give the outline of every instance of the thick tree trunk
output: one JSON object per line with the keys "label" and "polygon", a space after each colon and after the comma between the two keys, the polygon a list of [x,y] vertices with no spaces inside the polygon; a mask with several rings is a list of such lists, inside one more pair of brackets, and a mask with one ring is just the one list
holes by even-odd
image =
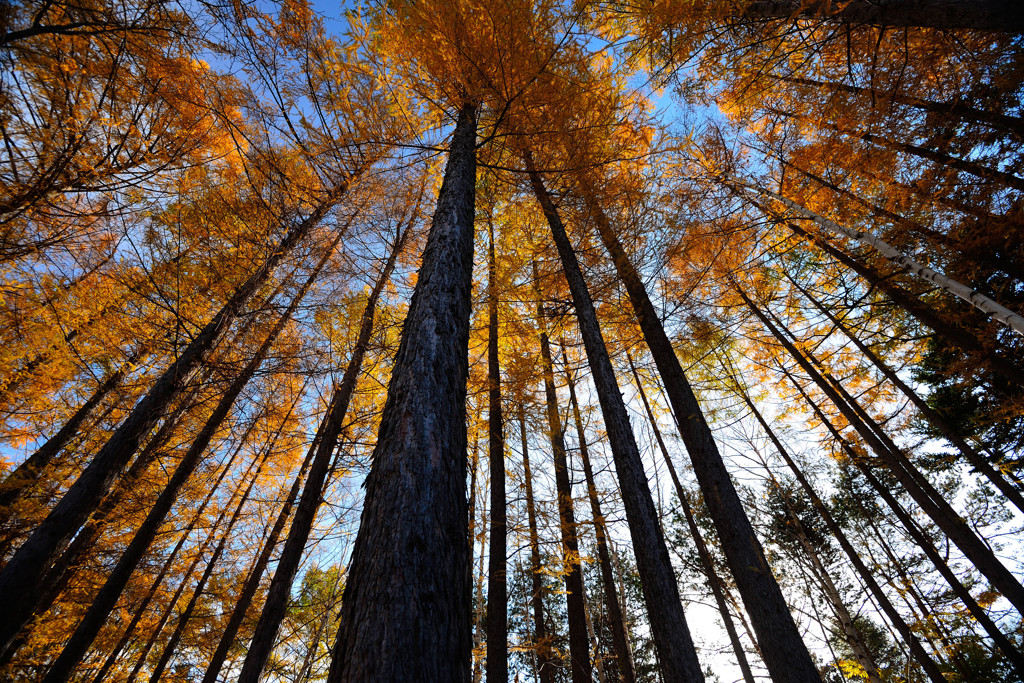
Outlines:
{"label": "thick tree trunk", "polygon": [[603,242],[611,255],[619,278],[625,286],[635,315],[662,379],[667,394],[678,421],[681,436],[687,449],[707,506],[746,609],[750,616],[765,663],[775,681],[821,681],[817,669],[806,648],[743,507],[697,400],[641,279],[601,208],[588,190],[584,193]]}
{"label": "thick tree trunk", "polygon": [[968,463],[982,474],[1020,510],[1024,513],[1024,495],[1005,478],[946,423],[927,403],[921,396],[902,380],[896,372],[891,368],[833,313],[801,286],[787,273],[787,276],[797,289],[846,336],[847,336],[872,364],[918,408],[924,418],[957,449]]}
{"label": "thick tree trunk", "polygon": [[769,320],[768,315],[752,302],[738,284],[734,282],[737,291],[748,307],[844,416],[924,511],[975,566],[1015,607],[1019,612],[1024,613],[1024,587],[924,477],[874,421],[838,383],[830,383],[812,363],[813,356],[803,353]]}
{"label": "thick tree trunk", "polygon": [[627,352],[627,359],[654,435],[668,470],[686,519],[688,527],[697,549],[702,568],[715,600],[735,654],[745,682],[754,683],[753,675],[726,602],[721,580],[714,566],[714,562],[694,517],[688,498],[679,478],[656,420],[632,357]]}
{"label": "thick tree trunk", "polygon": [[833,0],[752,0],[740,10],[740,17],[748,19],[760,19],[820,18],[853,24],[863,24],[890,27],[914,27],[948,29],[969,29],[985,31],[1016,33],[1024,32],[1024,15],[1019,4],[1010,0],[855,0],[844,2]]}
{"label": "thick tree trunk", "polygon": [[567,356],[563,345],[562,354],[571,406],[576,427],[580,453],[588,490],[588,494],[593,518],[598,556],[612,636],[616,657],[616,668],[608,672],[614,677],[621,677],[622,683],[636,683],[636,675],[621,606],[619,602],[607,540],[607,530],[598,495],[586,435],[576,394],[574,381],[569,368]]}
{"label": "thick tree trunk", "polygon": [[548,636],[546,632],[546,624],[543,600],[543,588],[541,572],[541,559],[539,547],[539,536],[527,437],[525,415],[522,400],[519,404],[519,419],[524,469],[524,482],[528,520],[530,552],[531,597],[538,664],[538,677],[542,683],[554,683],[554,665],[551,660],[551,650]]}
{"label": "thick tree trunk", "polygon": [[225,392],[163,489],[130,543],[113,569],[71,638],[54,664],[48,676],[48,681],[62,681],[84,655],[107,619],[138,563],[146,553],[186,482],[199,465],[207,448],[234,405],[235,401],[256,372],[332,253],[338,241],[334,242],[325,253],[256,352]]}
{"label": "thick tree trunk", "polygon": [[564,579],[566,592],[570,663],[573,683],[590,683],[593,677],[587,628],[584,589],[567,455],[554,380],[552,357],[535,261],[533,271],[537,301],[538,326],[540,333],[541,369],[544,381],[549,438],[553,454]]}
{"label": "thick tree trunk", "polygon": [[924,265],[907,256],[881,239],[865,231],[844,227],[777,193],[744,180],[728,175],[725,180],[743,192],[752,192],[776,200],[801,216],[812,221],[819,227],[835,234],[850,238],[872,247],[897,267],[900,271],[916,275],[968,303],[1024,336],[1024,316],[1008,309],[975,290]]}
{"label": "thick tree trunk", "polygon": [[534,191],[548,221],[572,297],[588,361],[603,413],[634,549],[653,636],[663,676],[670,681],[702,682],[704,678],[686,620],[675,577],[637,444],[599,325],[595,309],[575,253],[556,209],[538,173],[527,157],[527,166]]}
{"label": "thick tree trunk", "polygon": [[476,106],[467,104],[460,112],[433,221],[396,358],[366,488],[364,508],[344,594],[341,621],[328,682],[423,680],[463,683],[470,675],[472,646],[471,597],[466,489],[466,420],[465,409],[472,268],[476,169]]}
{"label": "thick tree trunk", "polygon": [[358,335],[343,377],[334,394],[319,431],[320,436],[307,480],[297,505],[293,520],[273,577],[261,615],[248,649],[238,682],[258,683],[272,651],[280,625],[286,611],[293,583],[321,501],[345,418],[362,369],[362,364],[372,336],[377,302],[392,273],[411,228],[411,220],[409,225],[399,234],[370,294],[361,317]]}
{"label": "thick tree trunk", "polygon": [[[769,425],[761,415],[745,392],[741,390],[740,394],[795,477],[832,534],[873,596],[879,607],[909,647],[911,654],[921,667],[932,683],[944,683],[945,677],[889,599],[828,509]],[[815,404],[811,404],[821,419],[825,419]],[[798,390],[802,390],[797,384]]]}
{"label": "thick tree trunk", "polygon": [[6,649],[17,631],[31,615],[26,609],[26,601],[39,589],[38,582],[115,481],[135,452],[141,439],[161,417],[169,405],[189,383],[246,305],[269,278],[282,258],[322,219],[344,189],[340,187],[309,216],[292,227],[271,254],[235,292],[228,301],[154,384],[98,453],[48,516],[35,530],[0,572],[0,594],[8,596],[7,607],[0,616],[0,649]]}
{"label": "thick tree trunk", "polygon": [[507,683],[508,672],[507,593],[506,572],[507,550],[507,528],[504,445],[500,376],[497,276],[494,226],[492,221],[489,226],[488,283],[488,412],[491,512],[490,516],[487,617],[487,650],[486,655],[487,679],[489,683]]}

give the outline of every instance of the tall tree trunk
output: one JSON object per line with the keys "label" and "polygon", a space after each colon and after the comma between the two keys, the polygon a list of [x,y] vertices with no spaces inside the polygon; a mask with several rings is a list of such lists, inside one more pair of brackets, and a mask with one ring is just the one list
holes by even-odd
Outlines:
{"label": "tall tree trunk", "polygon": [[38,582],[115,481],[135,452],[139,442],[163,414],[168,406],[189,383],[246,305],[269,278],[282,258],[323,218],[346,188],[341,185],[309,216],[295,224],[267,258],[234,293],[216,315],[197,335],[138,403],[55,507],[0,572],[0,594],[9,596],[7,608],[0,617],[0,649],[6,649],[17,631],[31,615],[26,609],[26,602],[39,588]]}
{"label": "tall tree trunk", "polygon": [[553,454],[564,579],[566,592],[570,663],[573,683],[590,683],[593,677],[587,628],[583,577],[577,537],[575,516],[564,436],[554,379],[552,357],[536,262],[532,262],[537,302],[537,312],[540,335],[541,367],[544,382],[549,438]]}
{"label": "tall tree trunk", "polygon": [[966,607],[969,612],[982,627],[1002,653],[1007,657],[1018,677],[1024,680],[1024,655],[1001,631],[955,574],[931,541],[904,509],[889,489],[880,483],[866,466],[858,460],[850,459],[873,488],[886,503],[917,545],[926,555]]}
{"label": "tall tree trunk", "polygon": [[880,2],[871,0],[854,0],[847,2],[836,2],[832,0],[754,0],[743,5],[740,16],[747,19],[760,19],[824,18],[850,24],[863,24],[890,27],[914,27],[948,29],[969,29],[985,31],[1016,33],[1024,32],[1024,16],[1019,5],[1011,0],[885,0]]}
{"label": "tall tree trunk", "polygon": [[812,363],[811,356],[800,351],[768,317],[766,313],[753,303],[735,281],[735,288],[748,307],[836,407],[914,499],[975,566],[1015,607],[1019,612],[1024,613],[1024,587],[1000,561],[989,548],[923,476],[873,420],[838,383],[830,383]]}
{"label": "tall tree trunk", "polygon": [[752,192],[776,200],[801,216],[812,221],[819,227],[835,234],[850,238],[872,247],[897,267],[900,271],[916,275],[968,303],[1024,336],[1024,316],[997,303],[986,296],[955,280],[935,271],[904,254],[876,236],[865,231],[844,227],[777,193],[735,176],[726,176],[725,182],[729,182],[744,192]]}
{"label": "tall tree trunk", "polygon": [[576,256],[557,211],[540,177],[528,156],[526,162],[532,186],[549,224],[572,297],[593,380],[596,386],[613,455],[650,621],[652,634],[664,676],[669,680],[699,682],[704,678],[687,624],[675,577],[636,441],[600,328],[593,303]]}
{"label": "tall tree trunk", "polygon": [[528,521],[530,552],[531,598],[538,664],[538,677],[542,683],[554,683],[554,666],[551,656],[550,639],[546,631],[546,624],[543,600],[543,589],[541,571],[541,559],[539,547],[539,536],[530,462],[525,416],[523,401],[519,401],[519,419],[524,469],[524,481]]}
{"label": "tall tree trunk", "polygon": [[877,665],[872,655],[866,647],[863,636],[857,627],[837,587],[831,578],[825,565],[809,537],[807,531],[799,517],[791,506],[787,496],[780,488],[770,468],[766,466],[773,485],[778,489],[778,494],[782,499],[790,521],[789,528],[796,537],[811,565],[811,573],[820,585],[838,620],[846,641],[854,655],[865,671],[869,683],[882,683]]}
{"label": "tall tree trunk", "polygon": [[362,369],[362,364],[373,333],[376,308],[379,298],[391,275],[416,217],[415,213],[408,224],[396,237],[395,242],[371,292],[361,317],[358,335],[343,377],[336,389],[319,431],[320,436],[307,480],[295,510],[295,514],[260,616],[238,679],[239,683],[258,683],[272,651],[281,622],[285,614],[295,576],[316,517],[344,421]]}
{"label": "tall tree trunk", "polygon": [[234,405],[235,401],[256,372],[332,253],[341,235],[331,244],[256,352],[225,392],[163,489],[130,543],[113,569],[74,633],[55,662],[48,676],[48,681],[60,681],[69,674],[84,655],[99,632],[124,589],[133,571],[148,549],[186,482],[199,465],[207,448]]}
{"label": "tall tree trunk", "polygon": [[668,470],[686,519],[688,527],[697,549],[702,568],[720,613],[744,679],[748,683],[754,683],[753,675],[726,602],[721,580],[715,568],[713,559],[698,527],[687,496],[671,458],[631,355],[627,351],[627,358],[650,425]]}
{"label": "tall tree trunk", "polygon": [[575,389],[575,383],[569,368],[567,356],[563,345],[562,350],[563,362],[576,429],[582,463],[586,480],[595,533],[598,556],[612,636],[616,657],[616,669],[609,672],[613,677],[620,676],[622,683],[636,683],[635,669],[618,595],[608,547],[606,523],[600,504],[585,431]]}
{"label": "tall tree trunk", "polygon": [[982,474],[1020,510],[1024,513],[1024,495],[1005,478],[946,423],[927,403],[923,398],[900,378],[896,371],[891,368],[833,313],[801,286],[787,272],[787,276],[797,289],[846,336],[850,339],[866,358],[909,399],[931,425],[959,451],[966,461]]}
{"label": "tall tree trunk", "polygon": [[[992,370],[1024,385],[1024,371],[1016,365],[1016,360],[999,356],[975,335],[944,318],[912,293],[905,290],[892,281],[891,276],[883,274],[836,248],[818,235],[808,231],[792,221],[786,221],[786,225],[795,233],[807,238],[840,263],[854,271],[872,287],[884,293],[894,303],[941,337],[945,341],[957,347],[968,355],[976,356]],[[778,216],[761,203],[751,200],[764,214],[778,221]]]}
{"label": "tall tree trunk", "polygon": [[[840,526],[770,426],[754,405],[744,390],[738,392],[768,436],[776,450],[780,454],[832,534],[875,599],[875,601],[908,646],[911,654],[921,667],[932,683],[944,683],[945,677],[878,583]],[[816,405],[811,404],[821,420],[825,418]],[[795,378],[790,378],[795,384]],[[798,390],[803,390],[797,384]]]}
{"label": "tall tree trunk", "polygon": [[329,683],[400,680],[464,681],[470,676],[472,645],[471,596],[466,489],[466,422],[465,405],[473,250],[476,167],[476,106],[467,104],[460,111],[452,140],[448,164],[396,358],[366,488],[364,508],[344,594],[340,626],[328,679]]}
{"label": "tall tree trunk", "polygon": [[928,113],[952,116],[967,121],[981,123],[1019,135],[1024,134],[1024,119],[995,112],[979,109],[962,101],[938,102],[894,92],[882,92],[875,88],[850,85],[845,83],[827,82],[798,77],[784,76],[769,76],[774,79],[783,82],[836,93],[841,92],[870,98],[873,107],[880,102],[891,102],[911,107]]}
{"label": "tall tree trunk", "polygon": [[310,467],[324,428],[323,421],[298,472],[272,528],[270,534],[249,574],[235,603],[228,621],[222,630],[220,640],[203,677],[202,683],[216,683],[221,669],[235,640],[237,634],[258,590],[263,574],[271,559],[278,542],[290,516],[291,510],[302,486],[305,477]]}
{"label": "tall tree trunk", "polygon": [[502,415],[498,334],[498,301],[494,226],[492,220],[489,225],[488,283],[488,412],[490,479],[490,540],[488,574],[487,625],[487,651],[486,655],[487,679],[489,683],[506,683],[508,676],[507,590],[506,575],[507,547],[507,525],[503,422]]}
{"label": "tall tree trunk", "polygon": [[765,663],[775,681],[820,681],[820,675],[805,646],[736,491],[703,413],[637,270],[630,261],[607,217],[589,190],[585,187],[584,195],[603,242],[611,256],[619,278],[625,286],[633,310],[662,379],[670,403],[678,420],[680,433],[688,452],[701,490],[747,612],[750,616]]}
{"label": "tall tree trunk", "polygon": [[11,472],[0,485],[0,523],[9,518],[11,512],[10,508],[37,480],[55,456],[59,454],[78,432],[97,407],[113,390],[119,386],[129,371],[135,367],[139,360],[146,352],[144,346],[131,354],[122,365],[105,379],[64,425],[29,457]]}
{"label": "tall tree trunk", "polygon": [[[121,638],[110,653],[93,679],[93,683],[101,683],[114,665],[121,652],[134,635],[134,631],[154,598],[163,580],[172,567],[175,559],[197,524],[202,520],[204,512],[226,476],[231,470],[235,460],[248,440],[256,424],[256,420],[251,420],[225,464],[221,468],[220,473],[186,526],[151,585],[145,596],[134,611],[133,617],[125,628]],[[197,555],[194,563],[187,573],[188,576],[194,570],[208,543],[212,541],[213,533],[211,532],[201,551]],[[219,526],[219,519],[214,528]],[[176,598],[172,604],[176,604]]]}
{"label": "tall tree trunk", "polygon": [[282,431],[298,401],[297,399],[286,417],[279,425],[245,490],[237,502],[228,523],[193,592],[184,610],[179,614],[175,628],[149,678],[149,683],[158,683],[166,667],[174,653],[190,618],[201,597],[217,563],[224,551],[231,536],[231,532],[239,519],[255,485],[274,450]]}

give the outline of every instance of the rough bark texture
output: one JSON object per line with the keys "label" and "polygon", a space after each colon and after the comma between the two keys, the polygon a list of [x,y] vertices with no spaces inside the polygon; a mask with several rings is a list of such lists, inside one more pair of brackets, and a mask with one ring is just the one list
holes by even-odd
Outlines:
{"label": "rough bark texture", "polygon": [[238,678],[239,682],[258,683],[272,651],[280,625],[286,611],[293,583],[320,504],[346,414],[362,369],[362,364],[372,336],[377,302],[390,277],[409,231],[408,226],[398,237],[371,292],[361,317],[358,335],[344,374],[332,397],[331,403],[319,429],[319,440],[311,449],[316,451],[309,474],[296,508],[295,514],[242,668]]}
{"label": "rough bark texture", "polygon": [[[591,683],[593,675],[587,626],[584,589],[567,455],[554,380],[552,357],[540,290],[537,288],[537,313],[540,332],[541,366],[544,382],[549,438],[552,448],[556,485],[556,491],[568,620],[570,665],[573,683]],[[535,285],[538,279],[536,267],[533,263]]]}
{"label": "rough bark texture", "polygon": [[611,255],[619,277],[625,286],[640,327],[662,379],[707,506],[746,609],[750,616],[765,663],[775,681],[821,681],[817,669],[806,648],[743,507],[700,407],[638,272],[630,261],[601,207],[587,192],[589,207],[603,242]]}
{"label": "rough bark texture", "polygon": [[30,596],[39,589],[38,582],[115,481],[134,454],[140,441],[164,413],[170,404],[190,382],[219,341],[224,337],[234,320],[270,276],[280,261],[323,217],[341,193],[341,188],[309,216],[292,227],[271,254],[237,290],[214,317],[195,337],[177,359],[156,381],[144,398],[139,401],[125,420],[101,449],[51,512],[22,545],[0,573],[0,595],[8,596],[7,607],[0,615],[0,648],[5,650],[18,630],[32,614],[25,608]]}
{"label": "rough bark texture", "polygon": [[527,157],[531,184],[550,226],[572,297],[593,380],[597,389],[615,465],[654,640],[663,675],[667,681],[704,681],[703,675],[686,621],[675,577],[635,438],[600,329],[595,309],[575,253],[556,209],[539,175]]}
{"label": "rough bark texture", "polygon": [[519,419],[524,469],[524,481],[528,521],[530,551],[531,597],[538,664],[538,673],[541,683],[554,683],[554,666],[551,660],[549,640],[546,631],[546,624],[543,600],[543,589],[541,573],[541,558],[539,548],[539,536],[532,480],[532,472],[529,457],[525,416],[522,402],[519,403]]}
{"label": "rough bark texture", "polygon": [[688,498],[679,478],[659,428],[632,357],[627,354],[631,370],[651,427],[668,470],[686,519],[689,530],[694,541],[702,568],[711,590],[735,654],[745,682],[754,683],[753,675],[726,601],[721,581],[715,568],[713,560],[694,517]]}
{"label": "rough bark texture", "polygon": [[345,588],[341,620],[328,680],[332,682],[425,680],[463,683],[470,676],[472,643],[471,598],[466,487],[467,468],[465,402],[468,358],[476,168],[476,107],[467,104],[459,113],[445,175],[391,378],[366,489],[364,509]]}
{"label": "rough bark texture", "polygon": [[489,239],[488,276],[488,412],[490,479],[490,519],[488,581],[486,670],[489,683],[505,683],[508,677],[507,664],[508,653],[507,636],[507,591],[506,572],[507,550],[507,525],[503,421],[502,416],[498,332],[498,303],[494,228],[491,223]]}
{"label": "rough bark texture", "polygon": [[563,360],[570,400],[577,432],[580,454],[585,476],[593,519],[599,563],[601,571],[606,603],[616,657],[615,668],[609,667],[609,675],[621,677],[622,683],[636,683],[636,674],[616,585],[608,547],[606,526],[599,500],[584,427],[575,389],[575,383],[569,370],[567,357],[563,347]]}
{"label": "rough bark texture", "polygon": [[947,29],[971,29],[987,31],[1017,33],[1024,31],[1024,13],[1020,4],[1011,0],[854,0],[850,1],[828,0],[752,0],[741,11],[742,18],[757,19],[819,18],[854,24],[862,24],[892,27],[917,27]]}

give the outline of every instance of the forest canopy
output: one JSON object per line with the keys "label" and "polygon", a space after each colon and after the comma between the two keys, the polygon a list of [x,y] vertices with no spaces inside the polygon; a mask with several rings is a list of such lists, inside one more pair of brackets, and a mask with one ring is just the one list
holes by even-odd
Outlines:
{"label": "forest canopy", "polygon": [[932,683],[1024,680],[1024,7],[1013,0],[377,0],[354,4],[301,0],[15,0],[0,7],[0,680],[117,681],[406,681]]}

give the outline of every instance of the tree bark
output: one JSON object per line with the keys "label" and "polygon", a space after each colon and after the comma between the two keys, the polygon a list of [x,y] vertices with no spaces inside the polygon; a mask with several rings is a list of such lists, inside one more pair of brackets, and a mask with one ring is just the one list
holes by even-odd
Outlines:
{"label": "tree bark", "polygon": [[617,473],[655,644],[663,675],[667,680],[701,682],[704,678],[687,624],[675,577],[636,441],[600,328],[594,306],[575,253],[556,209],[529,157],[526,162],[532,186],[549,224],[571,294],[594,383],[597,389]]}
{"label": "tree bark", "polygon": [[508,675],[507,591],[506,572],[507,550],[507,526],[503,423],[498,335],[498,302],[494,222],[490,222],[488,265],[488,413],[490,476],[490,518],[487,613],[487,648],[486,657],[487,677],[488,683],[506,683]]}
{"label": "tree bark", "polygon": [[627,359],[654,435],[664,459],[687,522],[688,527],[697,549],[702,568],[720,613],[744,679],[745,683],[754,683],[753,675],[726,602],[721,580],[715,568],[713,559],[698,527],[687,496],[679,478],[650,405],[634,362],[631,355],[627,354]]}
{"label": "tree bark", "polygon": [[234,293],[228,301],[159,378],[97,454],[56,506],[8,562],[0,573],[0,594],[9,596],[7,608],[0,617],[0,649],[6,649],[17,631],[31,615],[26,612],[26,601],[39,589],[38,582],[115,481],[133,455],[141,439],[164,413],[167,407],[190,382],[239,314],[270,276],[280,261],[325,215],[345,189],[342,185],[310,215],[293,226],[269,256]]}
{"label": "tree bark", "polygon": [[377,302],[392,273],[411,228],[411,220],[409,225],[399,234],[369,296],[360,320],[359,332],[343,377],[336,389],[319,430],[320,439],[312,449],[316,451],[309,474],[296,508],[294,517],[271,583],[264,605],[237,682],[258,683],[272,652],[279,628],[286,611],[293,583],[320,504],[344,421],[362,369],[362,364],[372,336]]}
{"label": "tree bark", "polygon": [[617,591],[608,547],[606,523],[599,501],[588,445],[576,394],[574,381],[570,371],[564,345],[562,349],[563,362],[576,429],[582,463],[587,484],[589,499],[593,518],[598,556],[612,636],[616,657],[616,669],[609,672],[613,677],[620,676],[622,683],[636,683],[636,673]]}
{"label": "tree bark", "polygon": [[771,19],[818,18],[853,24],[863,24],[890,27],[917,27],[955,30],[960,29],[1013,33],[1024,32],[1024,15],[1019,4],[1009,0],[857,0],[847,2],[838,2],[831,0],[753,0],[744,6],[740,12],[741,18],[762,20]]}
{"label": "tree bark", "polygon": [[[768,436],[777,451],[790,469],[846,555],[859,575],[874,597],[879,607],[909,647],[910,651],[932,683],[944,683],[945,677],[941,671],[913,633],[909,626],[889,599],[828,509],[769,425],[756,408],[745,391],[739,391],[740,395]],[[815,404],[811,403],[815,411],[823,421],[824,417]],[[798,390],[802,390],[797,384]]]}
{"label": "tree bark", "polygon": [[466,104],[459,113],[444,178],[420,270],[395,361],[366,488],[364,508],[344,594],[341,621],[328,682],[423,680],[463,683],[470,676],[472,645],[471,596],[466,489],[466,421],[465,406],[471,290],[476,169],[476,106]]}
{"label": "tree bark", "polygon": [[336,246],[337,239],[325,253],[256,352],[225,392],[163,489],[130,543],[113,569],[85,615],[52,667],[47,680],[57,682],[67,677],[86,652],[106,621],[137,565],[149,548],[165,518],[175,503],[182,488],[200,463],[207,448],[234,405],[235,401],[256,372]]}
{"label": "tree bark", "polygon": [[541,571],[541,558],[539,548],[539,536],[533,488],[523,401],[519,401],[519,419],[524,469],[524,481],[528,521],[530,552],[531,596],[538,663],[538,677],[542,683],[554,683],[554,665],[551,660],[549,637],[546,632]]}
{"label": "tree bark", "polygon": [[533,261],[533,271],[537,304],[538,325],[540,333],[541,367],[544,382],[549,438],[553,454],[564,579],[566,594],[569,641],[570,667],[573,683],[590,683],[593,677],[587,628],[584,589],[567,455],[554,380],[552,356],[536,265]]}
{"label": "tree bark", "polygon": [[750,616],[765,663],[775,681],[820,681],[820,675],[805,646],[740,500],[697,400],[641,279],[613,230],[607,216],[586,187],[584,196],[601,238],[611,256],[619,278],[625,286],[636,318],[662,378],[665,389],[678,421],[681,436],[687,449],[707,506],[746,609]]}

